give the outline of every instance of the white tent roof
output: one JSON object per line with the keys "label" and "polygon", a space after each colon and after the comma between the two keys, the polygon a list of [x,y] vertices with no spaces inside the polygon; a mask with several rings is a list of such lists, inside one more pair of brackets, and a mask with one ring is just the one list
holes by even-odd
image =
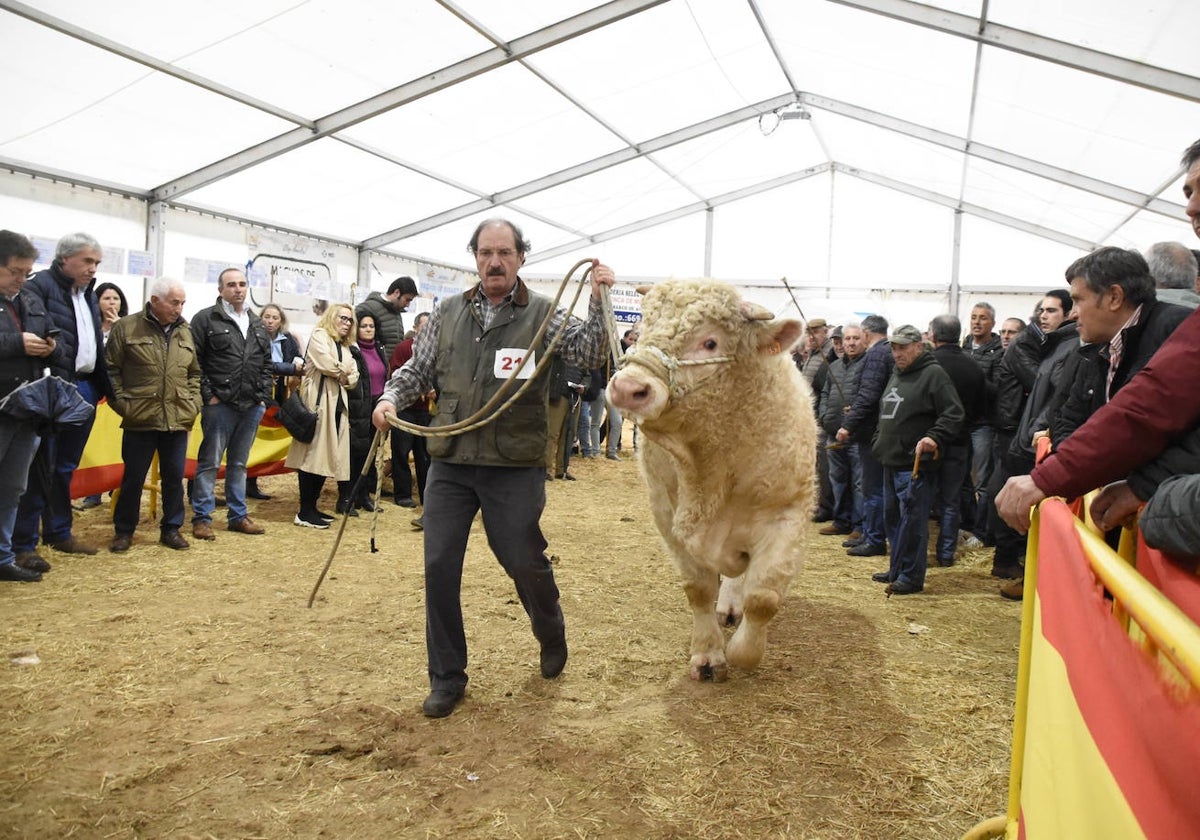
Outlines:
{"label": "white tent roof", "polygon": [[599,255],[626,274],[791,279],[793,283],[835,287],[1048,287],[1078,253],[1104,243],[1140,248],[1161,240],[1191,241],[1181,199],[1179,152],[1200,135],[1200,4],[1187,0],[1134,4],[1110,0],[952,0],[928,5],[900,0],[516,0],[203,0],[184,5],[150,0],[0,2],[6,49],[0,57],[8,107],[0,138],[0,168],[42,174],[357,245],[463,265],[465,240],[476,220],[501,213],[523,224],[534,245],[530,269],[558,273],[583,256]]}

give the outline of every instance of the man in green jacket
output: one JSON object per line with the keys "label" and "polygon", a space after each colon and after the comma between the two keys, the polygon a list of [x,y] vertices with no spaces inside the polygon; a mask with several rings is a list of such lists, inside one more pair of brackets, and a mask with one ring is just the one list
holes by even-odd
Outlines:
{"label": "man in green jacket", "polygon": [[154,455],[159,454],[162,511],[160,543],[178,551],[190,547],[180,532],[185,516],[183,485],[188,436],[201,407],[200,368],[190,328],[181,315],[187,297],[181,283],[166,277],[157,279],[151,287],[151,297],[143,312],[124,317],[112,327],[105,350],[115,396],[110,407],[122,417],[122,458],[125,470],[113,516],[115,535],[109,550],[118,553],[129,550],[139,518],[143,483]]}
{"label": "man in green jacket", "polygon": [[[891,549],[889,570],[872,575],[874,581],[888,584],[888,593],[898,595],[914,594],[923,590],[926,570],[930,511],[937,482],[937,458],[944,447],[959,437],[964,421],[964,409],[950,378],[925,347],[920,330],[909,324],[896,329],[889,338],[895,366],[880,401],[879,424],[871,447],[884,468],[884,506],[885,528]],[[918,475],[913,475],[914,460],[920,457]]]}

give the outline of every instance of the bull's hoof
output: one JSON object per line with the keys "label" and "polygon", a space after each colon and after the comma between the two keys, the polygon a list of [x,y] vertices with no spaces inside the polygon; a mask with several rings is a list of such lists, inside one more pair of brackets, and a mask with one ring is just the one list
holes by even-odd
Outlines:
{"label": "bull's hoof", "polygon": [[723,682],[727,679],[728,673],[727,666],[724,662],[716,663],[705,660],[698,661],[700,662],[693,661],[690,672],[691,680],[700,681]]}

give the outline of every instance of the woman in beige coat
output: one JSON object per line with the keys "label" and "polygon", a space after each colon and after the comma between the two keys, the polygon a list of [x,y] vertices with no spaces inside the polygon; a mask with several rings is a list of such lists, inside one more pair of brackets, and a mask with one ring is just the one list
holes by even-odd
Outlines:
{"label": "woman in beige coat", "polygon": [[346,481],[350,473],[349,425],[347,388],[357,384],[359,370],[349,348],[357,332],[353,309],[347,304],[333,304],[327,309],[314,329],[308,343],[301,387],[301,395],[306,405],[319,414],[315,434],[310,444],[293,440],[285,462],[286,466],[298,470],[300,509],[294,520],[295,525],[322,529],[327,528],[333,517],[318,510],[317,504],[326,477]]}

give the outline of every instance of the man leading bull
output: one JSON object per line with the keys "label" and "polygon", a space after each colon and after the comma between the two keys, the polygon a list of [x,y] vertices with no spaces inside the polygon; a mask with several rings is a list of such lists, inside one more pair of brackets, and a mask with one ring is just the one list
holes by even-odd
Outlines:
{"label": "man leading bull", "polygon": [[[448,717],[465,695],[467,652],[460,594],[464,555],[474,516],[480,511],[490,547],[513,582],[540,646],[540,672],[547,680],[559,676],[567,661],[565,622],[539,519],[545,504],[546,376],[539,376],[532,387],[493,423],[458,436],[429,438],[428,447],[432,461],[427,480],[423,517],[425,558],[426,631],[430,692],[421,709],[427,717]],[[472,415],[497,391],[508,376],[512,360],[529,346],[546,315],[553,314],[541,349],[562,331],[558,352],[567,361],[587,370],[604,362],[607,328],[600,303],[602,286],[613,286],[614,272],[598,262],[593,263],[588,319],[581,321],[562,310],[552,313],[552,301],[531,291],[518,275],[530,245],[513,222],[490,218],[477,227],[468,246],[476,261],[480,281],[462,294],[444,298],[414,342],[413,357],[394,373],[373,413],[372,422],[380,431],[389,428],[387,417],[436,386],[440,393],[432,427],[445,426]]]}

